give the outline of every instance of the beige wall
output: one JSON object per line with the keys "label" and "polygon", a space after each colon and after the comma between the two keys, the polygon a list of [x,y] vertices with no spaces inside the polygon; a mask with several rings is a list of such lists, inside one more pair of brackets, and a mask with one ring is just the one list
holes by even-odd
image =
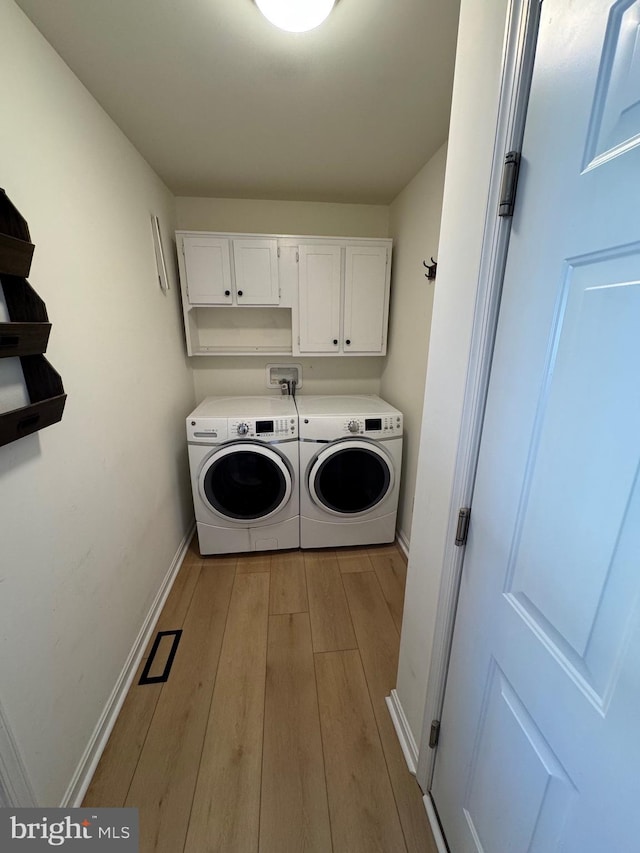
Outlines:
{"label": "beige wall", "polygon": [[62,423],[0,448],[0,698],[40,804],[54,806],[60,804],[157,592],[192,521],[183,419],[194,404],[192,377],[183,352],[177,284],[172,268],[172,290],[166,295],[158,287],[151,237],[150,212],[159,214],[167,246],[174,228],[174,198],[12,0],[0,0],[0,96],[3,130],[0,141],[4,188],[28,220],[36,248],[30,281],[44,299],[53,325],[48,356],[62,377],[69,397]]}
{"label": "beige wall", "polygon": [[406,541],[410,539],[425,378],[435,283],[426,279],[422,260],[437,258],[446,156],[446,143],[434,155],[393,202],[390,209],[389,235],[394,239],[388,357],[381,378],[381,395],[404,413],[403,471],[398,520],[399,531]]}
{"label": "beige wall", "polygon": [[238,357],[192,358],[196,396],[199,401],[209,395],[260,395],[270,393],[266,385],[266,364],[272,363],[277,364],[297,363],[302,365],[303,387],[300,393],[307,394],[380,394],[380,376],[384,359],[375,357],[359,358],[286,358],[276,357],[264,358],[252,357]]}
{"label": "beige wall", "polygon": [[416,742],[420,742],[440,583],[452,498],[452,491],[467,372],[500,91],[502,56],[508,0],[462,0],[442,215],[437,286],[435,292],[418,463],[418,473],[398,672],[397,693]]}
{"label": "beige wall", "polygon": [[252,233],[300,234],[324,236],[388,237],[389,208],[385,205],[366,205],[264,200],[212,198],[191,198],[177,197],[176,202],[177,228],[187,230],[234,231]]}
{"label": "beige wall", "polygon": [[[177,228],[187,230],[235,231],[247,233],[304,234],[323,236],[388,237],[389,207],[380,205],[331,204],[327,203],[203,198],[177,198]],[[325,358],[305,359],[251,356],[247,357],[192,357],[197,401],[209,395],[224,394],[266,394],[265,364],[296,362],[303,363],[303,394],[318,394],[379,393],[384,359],[374,357],[352,358]]]}

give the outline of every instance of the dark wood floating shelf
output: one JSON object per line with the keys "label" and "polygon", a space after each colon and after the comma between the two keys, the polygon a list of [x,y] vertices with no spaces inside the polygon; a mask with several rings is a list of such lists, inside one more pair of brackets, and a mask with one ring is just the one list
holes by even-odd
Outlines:
{"label": "dark wood floating shelf", "polygon": [[49,322],[45,304],[24,278],[0,274],[0,283],[5,300],[10,322],[0,322],[0,358],[5,357],[38,354],[46,352],[51,326]]}
{"label": "dark wood floating shelf", "polygon": [[26,221],[8,198],[0,188],[0,284],[9,320],[0,323],[0,357],[19,357],[29,402],[26,406],[0,413],[0,447],[60,421],[63,414],[66,398],[61,378],[42,354],[46,351],[51,327],[45,304],[26,279],[29,273],[34,249]]}
{"label": "dark wood floating shelf", "polygon": [[35,246],[32,244],[27,222],[11,202],[3,189],[0,189],[0,272],[28,278]]}
{"label": "dark wood floating shelf", "polygon": [[20,357],[21,364],[30,401],[29,405],[5,412],[0,414],[0,446],[4,445],[60,421],[63,413],[66,397],[61,378],[42,355]]}

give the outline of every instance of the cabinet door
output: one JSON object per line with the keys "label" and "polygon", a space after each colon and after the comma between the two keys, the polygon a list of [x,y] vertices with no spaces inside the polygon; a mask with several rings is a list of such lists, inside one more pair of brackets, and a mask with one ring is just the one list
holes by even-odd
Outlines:
{"label": "cabinet door", "polygon": [[228,239],[203,236],[184,236],[183,241],[187,296],[190,304],[209,305],[232,304],[232,293],[229,243]]}
{"label": "cabinet door", "polygon": [[299,349],[301,353],[340,352],[341,260],[341,247],[335,245],[299,246],[299,326],[300,336]]}
{"label": "cabinet door", "polygon": [[236,294],[238,305],[277,305],[279,301],[279,292],[277,246],[277,239],[233,239],[233,246]]}
{"label": "cabinet door", "polygon": [[387,247],[383,246],[362,247],[358,246],[346,246],[346,257],[344,305],[344,336],[343,348],[345,353],[377,353],[384,354],[386,350],[386,334],[388,314],[389,287],[387,271]]}

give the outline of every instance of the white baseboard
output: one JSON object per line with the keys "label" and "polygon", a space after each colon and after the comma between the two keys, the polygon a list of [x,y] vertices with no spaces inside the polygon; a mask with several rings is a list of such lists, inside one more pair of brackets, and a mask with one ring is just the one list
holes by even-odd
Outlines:
{"label": "white baseboard", "polygon": [[418,750],[416,742],[408,724],[408,722],[396,690],[394,688],[385,700],[409,770],[415,776],[417,767],[418,757]]}
{"label": "white baseboard", "polygon": [[402,530],[398,529],[397,532],[397,541],[401,549],[405,555],[408,561],[409,556],[410,540]]}
{"label": "white baseboard", "polygon": [[18,748],[12,734],[1,705],[0,706],[0,808],[17,807],[34,807],[38,805]]}
{"label": "white baseboard", "polygon": [[429,793],[423,797],[423,800],[432,832],[434,837],[438,853],[449,853],[449,849],[447,845],[430,796]]}
{"label": "white baseboard", "polygon": [[130,652],[126,662],[79,763],[60,805],[64,808],[80,806],[109,738],[159,617],[182,563],[194,531],[195,524],[185,535],[153,602]]}

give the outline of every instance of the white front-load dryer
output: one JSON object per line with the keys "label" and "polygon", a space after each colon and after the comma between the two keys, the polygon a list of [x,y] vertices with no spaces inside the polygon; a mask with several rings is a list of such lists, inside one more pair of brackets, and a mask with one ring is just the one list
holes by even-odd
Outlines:
{"label": "white front-load dryer", "polygon": [[200,552],[204,555],[295,548],[299,547],[299,478],[298,417],[293,397],[208,397],[187,417],[187,438],[192,489]]}
{"label": "white front-load dryer", "polygon": [[303,396],[296,397],[299,418],[301,487],[300,506],[301,548],[316,548],[376,544],[391,542],[395,539],[402,456],[403,418],[400,412],[377,396]]}

